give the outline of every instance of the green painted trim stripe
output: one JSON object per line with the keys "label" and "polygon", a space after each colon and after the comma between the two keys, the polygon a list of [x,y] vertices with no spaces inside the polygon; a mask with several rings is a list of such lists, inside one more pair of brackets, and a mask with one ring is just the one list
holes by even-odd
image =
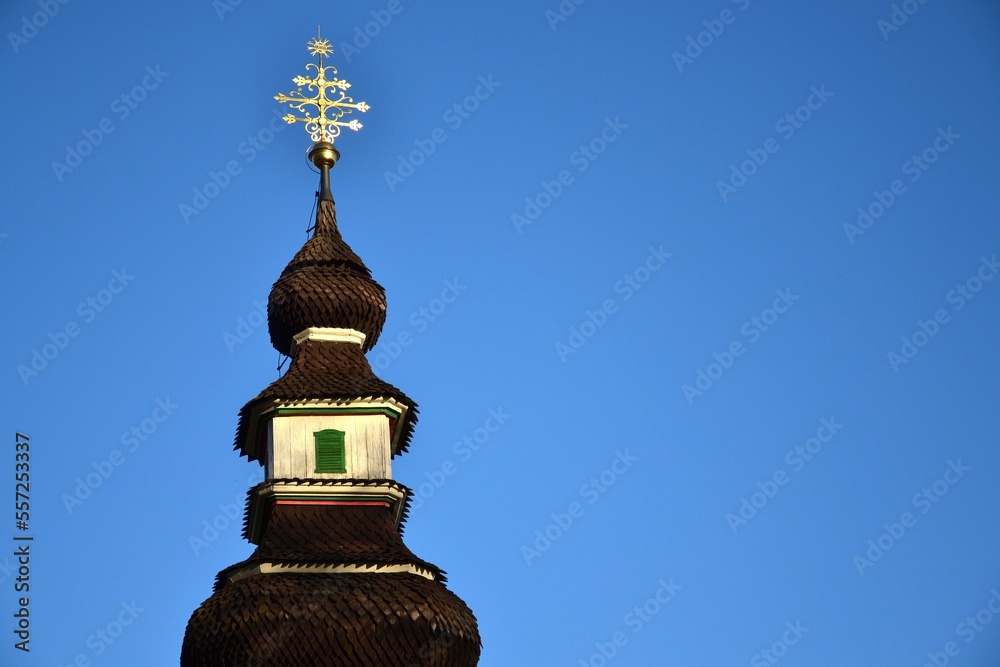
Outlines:
{"label": "green painted trim stripe", "polygon": [[335,407],[324,407],[304,406],[299,407],[273,408],[262,413],[257,418],[253,429],[249,431],[251,440],[250,444],[252,448],[249,453],[253,459],[257,459],[260,455],[262,439],[261,435],[263,427],[266,421],[278,416],[302,415],[300,416],[317,415],[358,414],[367,414],[372,415],[381,414],[393,419],[399,419],[403,413],[387,407],[345,407],[341,408]]}
{"label": "green painted trim stripe", "polygon": [[290,408],[275,408],[266,412],[261,415],[260,420],[271,418],[275,416],[285,416],[295,414],[310,414],[319,415],[342,414],[383,414],[392,418],[399,418],[402,413],[387,407],[360,407],[352,408],[320,407],[304,406],[300,408],[288,407]]}

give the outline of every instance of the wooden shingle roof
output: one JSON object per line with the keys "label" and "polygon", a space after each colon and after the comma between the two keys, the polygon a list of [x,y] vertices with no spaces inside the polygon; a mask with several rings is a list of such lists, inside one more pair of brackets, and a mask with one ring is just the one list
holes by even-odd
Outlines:
{"label": "wooden shingle roof", "polygon": [[468,606],[442,584],[411,574],[330,574],[283,573],[247,577],[221,589],[195,612],[187,625],[181,656],[181,667],[209,667],[254,665],[264,667],[383,667],[387,665],[434,667],[471,667],[478,663],[481,646],[476,620]]}
{"label": "wooden shingle roof", "polygon": [[328,565],[413,565],[430,573],[439,581],[445,581],[444,572],[434,565],[417,558],[404,544],[391,509],[386,506],[370,506],[303,504],[276,504],[272,509],[261,543],[250,558],[219,573],[216,585],[224,585],[229,575],[246,567],[266,562],[278,562],[291,565],[323,564]]}
{"label": "wooden shingle roof", "polygon": [[[243,531],[250,532],[252,513],[254,553],[246,560],[219,572],[214,593],[192,615],[185,630],[180,667],[254,666],[259,667],[476,667],[482,649],[476,618],[466,604],[446,587],[444,571],[416,557],[403,542],[401,532],[407,511],[409,490],[389,479],[270,479],[252,489]],[[407,449],[417,417],[417,406],[403,392],[376,376],[364,354],[377,342],[386,318],[386,296],[367,268],[339,234],[333,201],[320,197],[315,234],[292,259],[272,288],[268,304],[268,325],[273,346],[293,359],[286,373],[240,409],[234,449],[264,465],[267,453],[266,423],[274,416],[373,412],[388,416],[393,457]]]}
{"label": "wooden shingle roof", "polygon": [[[257,665],[269,667],[382,667],[386,665],[417,665],[424,667],[475,667],[482,649],[477,620],[469,607],[445,586],[443,574],[436,566],[416,558],[402,541],[393,510],[386,504],[275,503],[262,542],[250,558],[219,573],[214,593],[192,614],[185,631],[180,667],[218,667],[222,665]],[[316,571],[337,566],[364,567],[362,572]],[[416,567],[428,576],[389,569],[401,565]],[[266,571],[268,567],[280,566],[283,571]]]}
{"label": "wooden shingle roof", "polygon": [[379,338],[386,316],[386,300],[383,288],[373,280],[370,271],[342,238],[337,226],[335,207],[333,201],[320,201],[318,205],[315,234],[294,257],[273,285],[268,302],[268,324],[272,344],[281,353],[290,356],[295,335],[310,327],[354,329],[365,334],[364,351],[372,349]]}
{"label": "wooden shingle roof", "polygon": [[257,408],[273,404],[318,399],[341,401],[372,399],[390,399],[408,407],[396,429],[402,429],[397,453],[405,452],[408,447],[417,418],[417,405],[399,389],[376,377],[360,346],[353,343],[306,340],[297,347],[292,363],[286,373],[245,405],[240,412],[234,448],[249,458],[264,463],[264,448],[251,446],[251,439],[257,435],[250,430],[257,427],[250,416]]}

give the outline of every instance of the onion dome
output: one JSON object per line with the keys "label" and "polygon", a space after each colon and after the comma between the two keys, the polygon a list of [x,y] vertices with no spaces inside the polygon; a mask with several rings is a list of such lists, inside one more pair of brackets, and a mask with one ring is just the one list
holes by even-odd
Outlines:
{"label": "onion dome", "polygon": [[215,593],[193,614],[186,629],[181,661],[183,667],[216,667],[226,665],[364,667],[419,664],[423,667],[468,667],[477,663],[481,647],[476,618],[464,602],[445,587],[443,574],[437,567],[416,558],[403,543],[392,508],[386,503],[341,503],[278,502],[273,506],[259,546],[249,559],[219,572]]}
{"label": "onion dome", "polygon": [[416,575],[403,573],[369,574],[317,574],[297,572],[250,576],[223,588],[196,611],[189,622],[182,647],[181,664],[185,667],[259,666],[264,667],[384,667],[390,665],[432,667],[468,667],[478,662],[481,648],[475,618],[464,602],[441,584]]}
{"label": "onion dome", "polygon": [[[248,492],[243,536],[257,547],[250,557],[219,572],[213,594],[191,616],[184,635],[180,665],[188,667],[475,667],[481,655],[481,641],[475,616],[466,604],[446,587],[444,571],[414,555],[401,539],[411,491],[392,479],[391,458],[407,449],[418,408],[403,392],[375,375],[365,355],[377,342],[386,318],[386,296],[367,268],[339,234],[328,174],[340,155],[331,142],[341,127],[359,129],[360,123],[340,120],[348,110],[366,111],[368,107],[343,94],[351,86],[336,76],[336,69],[322,63],[333,47],[318,36],[308,46],[319,58],[314,77],[296,77],[297,92],[275,97],[303,115],[289,114],[285,121],[306,123],[314,142],[309,157],[320,170],[320,188],[314,233],[280,275],[268,298],[268,325],[273,346],[293,359],[286,373],[241,408],[234,449],[264,466],[266,479]],[[316,116],[305,111],[310,105],[318,109]]]}
{"label": "onion dome", "polygon": [[365,334],[364,351],[370,350],[378,339],[386,318],[386,300],[383,288],[373,280],[370,271],[342,238],[337,226],[335,205],[332,199],[321,198],[318,204],[314,235],[293,258],[273,286],[268,301],[268,320],[271,342],[280,353],[291,356],[294,336],[308,328],[335,328],[352,329]]}

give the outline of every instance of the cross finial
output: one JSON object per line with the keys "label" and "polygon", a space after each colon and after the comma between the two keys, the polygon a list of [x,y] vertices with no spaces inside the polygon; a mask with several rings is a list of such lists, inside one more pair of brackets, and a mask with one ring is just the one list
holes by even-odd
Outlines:
{"label": "cross finial", "polygon": [[[274,99],[282,103],[288,103],[292,109],[302,112],[300,116],[290,113],[282,118],[289,124],[303,122],[313,141],[332,144],[343,127],[357,131],[363,126],[356,118],[346,122],[341,119],[353,111],[367,112],[370,108],[366,102],[355,103],[345,92],[352,86],[337,76],[338,70],[332,66],[324,66],[324,56],[334,53],[329,39],[322,39],[318,27],[317,36],[306,43],[310,54],[318,57],[318,63],[307,63],[306,70],[315,70],[315,77],[297,76],[292,80],[299,88],[288,94],[277,94]],[[316,108],[312,115],[307,107]],[[303,93],[304,86],[312,96]]]}

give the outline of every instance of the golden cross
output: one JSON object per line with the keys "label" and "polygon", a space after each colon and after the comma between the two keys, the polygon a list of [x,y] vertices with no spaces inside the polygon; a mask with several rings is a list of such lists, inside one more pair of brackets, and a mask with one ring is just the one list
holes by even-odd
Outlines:
{"label": "golden cross", "polygon": [[[310,69],[315,70],[315,76],[311,77],[299,75],[292,79],[299,89],[288,94],[277,94],[274,99],[282,103],[288,103],[291,108],[301,112],[302,117],[290,113],[282,118],[288,123],[303,122],[314,142],[327,142],[332,144],[343,126],[355,131],[364,127],[356,118],[346,122],[341,119],[353,110],[357,110],[363,113],[371,108],[366,102],[355,103],[353,99],[344,93],[352,86],[337,76],[337,68],[323,65],[323,57],[334,52],[329,40],[321,38],[318,30],[317,37],[310,40],[307,45],[310,54],[318,57],[318,63],[310,63],[306,65],[307,73]],[[313,94],[308,98],[302,91],[304,86]],[[311,115],[307,107],[312,107],[316,109],[315,115]]]}

